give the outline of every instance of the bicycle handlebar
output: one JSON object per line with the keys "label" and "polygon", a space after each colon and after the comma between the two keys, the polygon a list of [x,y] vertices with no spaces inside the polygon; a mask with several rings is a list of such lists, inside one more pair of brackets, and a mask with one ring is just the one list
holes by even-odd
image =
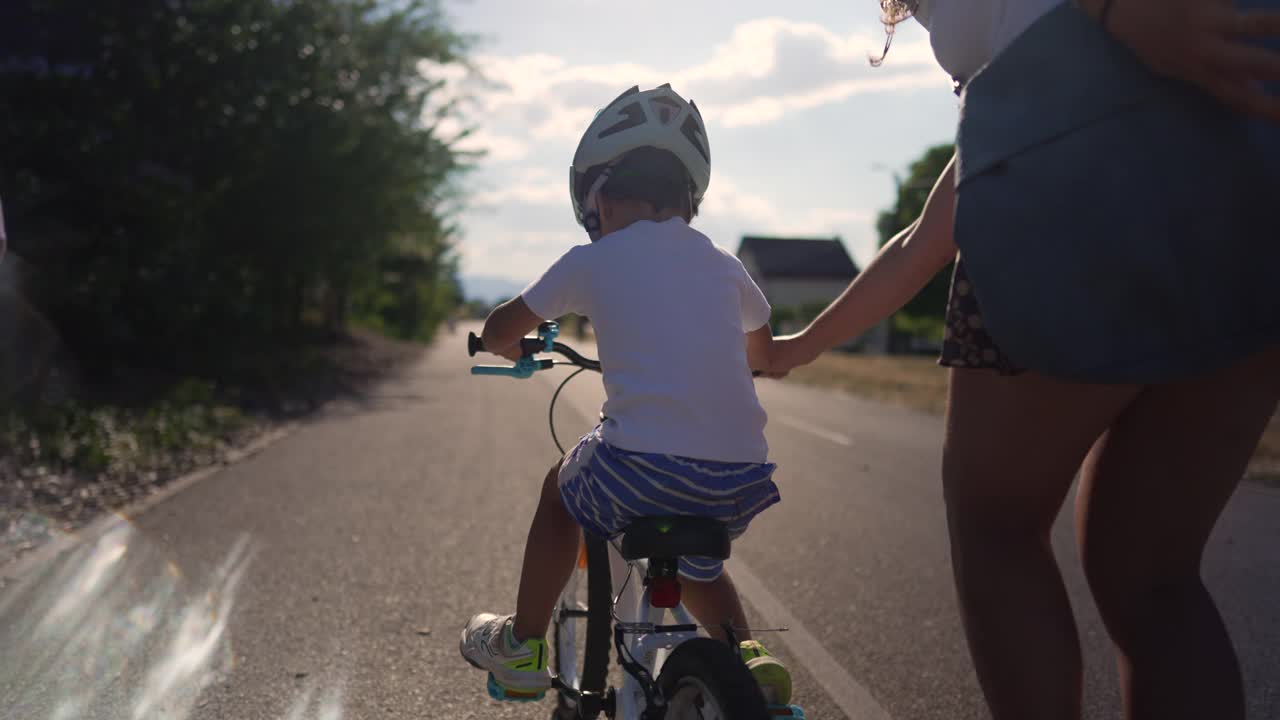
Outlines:
{"label": "bicycle handlebar", "polygon": [[[521,349],[523,355],[528,356],[542,352],[548,352],[547,342],[540,338],[525,337],[520,340]],[[474,332],[470,332],[468,338],[468,355],[474,357],[476,353],[486,351],[483,342],[480,337],[476,336]],[[554,343],[556,346],[560,343]]]}
{"label": "bicycle handlebar", "polygon": [[601,370],[600,361],[584,357],[571,348],[559,342],[554,342],[552,346],[552,351],[560,354],[567,358],[571,363],[585,369],[599,371]]}
{"label": "bicycle handlebar", "polygon": [[531,377],[533,373],[539,370],[549,369],[554,366],[554,361],[547,359],[538,360],[533,358],[525,357],[512,366],[500,366],[486,365],[474,366],[471,370],[472,375],[483,375],[506,376],[522,379]]}
{"label": "bicycle handlebar", "polygon": [[[586,358],[568,346],[555,340],[558,333],[558,324],[551,322],[546,322],[539,325],[537,338],[530,337],[522,338],[520,342],[522,357],[512,366],[481,365],[472,367],[471,372],[474,375],[506,376],[521,379],[529,378],[539,370],[549,369],[558,364],[571,364],[584,369],[600,371],[601,367],[598,360]],[[478,352],[485,351],[484,342],[471,331],[468,335],[467,347],[469,356],[473,356]],[[567,363],[557,363],[549,359],[535,359],[532,355],[544,352],[554,352],[562,355],[570,361]]]}
{"label": "bicycle handlebar", "polygon": [[[559,363],[547,359],[535,360],[532,355],[544,352],[554,352],[563,355],[571,364],[584,369],[601,372],[601,365],[598,360],[585,357],[567,345],[554,340],[558,333],[557,323],[545,322],[538,327],[539,338],[527,337],[521,339],[522,359],[512,366],[479,365],[472,368],[472,375],[486,375],[507,376],[522,379],[531,377],[535,371],[549,369]],[[468,355],[474,357],[477,352],[486,351],[483,342],[473,331],[468,336]],[[759,371],[752,371],[752,377],[759,377],[763,374]]]}

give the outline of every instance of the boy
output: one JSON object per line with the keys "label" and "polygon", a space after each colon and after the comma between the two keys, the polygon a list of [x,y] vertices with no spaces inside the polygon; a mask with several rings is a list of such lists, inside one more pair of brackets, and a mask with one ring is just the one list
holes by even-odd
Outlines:
{"label": "boy", "polygon": [[[739,261],[688,226],[707,188],[710,170],[705,128],[697,108],[666,86],[643,92],[633,87],[596,115],[575,152],[570,191],[577,219],[593,243],[574,247],[515,299],[492,311],[481,336],[488,350],[512,359],[519,358],[518,340],[542,322],[571,312],[590,317],[596,332],[607,397],[602,424],[584,438],[548,473],[526,545],[515,615],[477,614],[465,627],[460,645],[464,659],[491,673],[498,687],[524,693],[544,691],[550,685],[544,637],[556,602],[572,570],[583,530],[607,537],[619,534],[634,518],[651,515],[704,515],[726,522],[733,538],[743,533],[751,518],[779,500],[763,432],[766,416],[756,397],[751,368],[768,372],[772,342],[769,305]],[[790,674],[750,636],[737,592],[718,560],[682,558],[678,572],[686,578],[684,604],[714,638],[726,639],[721,624],[730,619],[768,702],[784,705],[790,701]]]}

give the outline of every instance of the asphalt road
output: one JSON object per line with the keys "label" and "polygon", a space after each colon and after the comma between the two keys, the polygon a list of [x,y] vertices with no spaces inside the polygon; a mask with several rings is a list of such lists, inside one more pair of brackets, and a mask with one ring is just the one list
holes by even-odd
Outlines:
{"label": "asphalt road", "polygon": [[[473,612],[512,609],[524,539],[542,477],[557,457],[546,428],[547,402],[561,369],[527,382],[468,376],[462,331],[442,339],[419,363],[360,401],[337,404],[260,453],[191,484],[129,519],[102,524],[77,547],[48,562],[0,570],[12,576],[0,593],[0,714],[7,718],[256,718],[287,720],[357,718],[546,718],[551,704],[498,704],[485,696],[483,676],[457,657],[458,628]],[[952,592],[938,471],[941,428],[936,418],[789,383],[760,381],[760,393],[770,415],[769,438],[785,501],[763,514],[734,549],[733,565],[755,624],[791,626],[791,632],[760,637],[794,668],[797,699],[811,718],[986,718],[968,659]],[[1252,720],[1280,718],[1280,493],[1247,484],[1237,493],[1213,538],[1205,566],[1244,661]],[[1055,534],[1086,642],[1088,718],[1117,718],[1117,698],[1107,641],[1083,587],[1067,523]],[[569,386],[556,415],[562,438],[589,429],[602,395],[598,380],[586,375]]]}

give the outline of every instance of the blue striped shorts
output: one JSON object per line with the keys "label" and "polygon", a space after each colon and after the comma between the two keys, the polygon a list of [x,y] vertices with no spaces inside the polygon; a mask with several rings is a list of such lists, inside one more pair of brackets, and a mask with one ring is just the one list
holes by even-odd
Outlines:
{"label": "blue striped shorts", "polygon": [[[599,427],[584,437],[565,457],[558,478],[559,489],[567,510],[586,531],[605,538],[617,537],[636,518],[647,516],[690,515],[714,518],[726,524],[732,539],[744,533],[752,518],[768,507],[780,501],[779,490],[771,478],[777,466],[771,463],[741,463],[698,460],[664,454],[631,452],[611,446],[601,436]],[[723,561],[704,557],[680,558],[678,573],[694,581],[712,581],[722,573]]]}

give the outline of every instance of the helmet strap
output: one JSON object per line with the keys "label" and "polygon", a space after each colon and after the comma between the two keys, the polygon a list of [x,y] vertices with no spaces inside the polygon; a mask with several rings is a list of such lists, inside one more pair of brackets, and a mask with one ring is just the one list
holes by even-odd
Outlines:
{"label": "helmet strap", "polygon": [[585,202],[586,211],[583,215],[583,225],[587,232],[591,242],[597,241],[601,236],[602,225],[599,204],[599,192],[611,175],[612,167],[605,167],[590,187]]}

